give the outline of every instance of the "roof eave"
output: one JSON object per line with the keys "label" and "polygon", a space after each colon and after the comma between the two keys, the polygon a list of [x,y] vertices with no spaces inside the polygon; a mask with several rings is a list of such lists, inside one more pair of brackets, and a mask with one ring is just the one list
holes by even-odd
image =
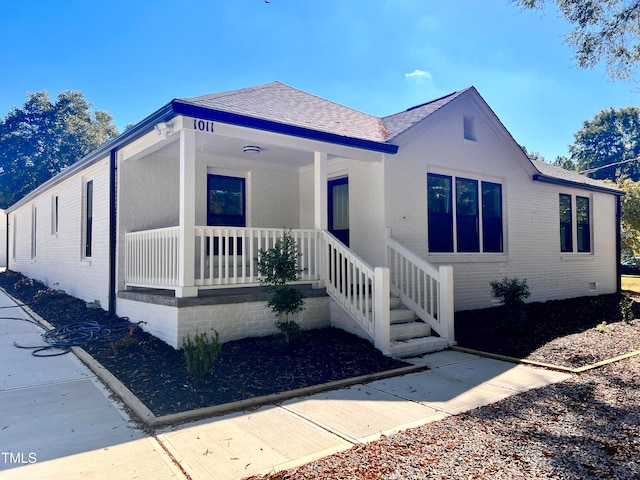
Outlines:
{"label": "roof eave", "polygon": [[124,132],[110,140],[67,168],[36,188],[5,210],[9,213],[28,203],[44,191],[60,183],[84,168],[90,166],[104,158],[109,152],[122,146],[138,138],[143,135],[151,128],[159,122],[166,121],[172,118],[176,115],[172,107],[172,103],[168,103],[153,113]]}
{"label": "roof eave", "polygon": [[569,186],[586,190],[615,195],[624,197],[625,193],[619,189],[589,184],[564,179],[542,174],[535,174],[531,177],[535,181],[539,181],[552,184]]}
{"label": "roof eave", "polygon": [[248,116],[191,104],[180,100],[174,100],[172,103],[174,112],[178,114],[245,127],[313,140],[383,153],[396,154],[399,147],[390,143],[380,142],[359,138],[345,136],[278,122],[261,118]]}

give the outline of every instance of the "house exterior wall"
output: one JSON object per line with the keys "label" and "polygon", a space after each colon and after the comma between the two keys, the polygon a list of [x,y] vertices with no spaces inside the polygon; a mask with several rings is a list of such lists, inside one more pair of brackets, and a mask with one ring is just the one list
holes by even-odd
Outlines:
{"label": "house exterior wall", "polygon": [[[183,339],[188,335],[192,337],[198,333],[217,331],[222,343],[243,338],[277,334],[279,331],[274,324],[276,317],[263,301],[187,307],[176,307],[154,304],[119,298],[117,306],[118,316],[126,316],[135,322],[140,321],[148,322],[142,328],[175,348],[181,348]],[[330,326],[329,313],[329,296],[305,298],[305,307],[296,320],[305,331]]]}
{"label": "house exterior wall", "polygon": [[[71,295],[89,302],[98,300],[103,308],[107,308],[109,300],[109,185],[109,159],[105,158],[39,195],[31,201],[9,213],[9,269],[41,281],[50,287],[62,290]],[[88,180],[93,180],[93,198],[92,253],[91,258],[83,258],[85,185]],[[58,199],[58,231],[53,227],[56,195]],[[35,214],[35,256],[32,257],[32,235]]]}
{"label": "house exterior wall", "polygon": [[[462,310],[488,307],[495,304],[491,294],[490,282],[504,277],[526,279],[531,291],[530,302],[616,292],[615,196],[531,180],[535,169],[494,118],[470,96],[459,98],[440,112],[413,129],[401,140],[399,153],[385,161],[386,221],[394,237],[434,265],[454,265],[455,310]],[[504,253],[429,253],[428,246],[427,173],[434,173],[502,184]],[[561,254],[559,226],[559,192],[591,198],[592,252],[587,254]],[[463,116],[473,117],[475,141],[464,139]]]}

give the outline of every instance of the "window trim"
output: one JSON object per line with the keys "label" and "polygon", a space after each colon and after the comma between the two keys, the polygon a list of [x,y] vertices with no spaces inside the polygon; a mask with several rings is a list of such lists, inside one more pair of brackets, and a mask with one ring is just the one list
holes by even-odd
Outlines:
{"label": "window trim", "polygon": [[[573,256],[580,255],[593,255],[593,249],[593,197],[589,195],[570,194],[559,192],[559,229],[560,253],[563,255],[569,255]],[[569,199],[569,226],[570,232],[568,240],[570,241],[570,247],[563,246],[563,238],[562,233],[563,224],[568,222],[562,222],[561,202],[563,198]],[[579,200],[585,200],[587,209],[587,221],[580,223],[578,208],[578,204]],[[586,226],[587,234],[586,238],[580,235],[580,225]],[[579,241],[582,239],[586,241],[587,248],[582,247],[585,242]]]}
{"label": "window trim", "polygon": [[31,260],[34,261],[37,257],[37,205],[32,203],[31,215],[32,213],[31,222]]}
{"label": "window trim", "polygon": [[[428,255],[461,255],[475,255],[485,258],[506,256],[505,228],[504,187],[504,183],[495,179],[490,180],[482,177],[471,178],[464,176],[449,175],[435,172],[427,172],[427,241]],[[449,193],[450,201],[449,205],[450,211],[447,215],[451,224],[451,231],[446,233],[447,237],[451,232],[452,242],[452,250],[432,250],[431,245],[432,233],[433,235],[431,212],[429,202],[430,195],[429,178],[436,178],[447,179],[451,189]],[[478,250],[470,251],[460,251],[458,243],[458,180],[466,180],[476,183],[476,207],[477,211],[476,218],[476,227],[478,246]],[[499,187],[500,215],[499,241],[500,251],[488,251],[485,246],[486,240],[485,232],[488,217],[484,213],[485,208],[483,195],[485,185],[494,185]]]}
{"label": "window trim", "polygon": [[83,216],[82,221],[83,225],[82,230],[82,259],[91,259],[93,254],[93,235],[94,203],[95,194],[94,187],[94,179],[87,179],[83,184]]}
{"label": "window trim", "polygon": [[[244,176],[235,176],[209,172],[207,175],[206,200],[207,204],[207,225],[214,226],[226,226],[247,227],[247,222],[247,178]],[[242,202],[242,211],[241,215],[237,215],[241,220],[242,225],[228,225],[217,223],[213,223],[211,219],[213,214],[211,213],[210,204],[210,181],[214,178],[228,179],[235,180],[239,180],[241,184]]]}

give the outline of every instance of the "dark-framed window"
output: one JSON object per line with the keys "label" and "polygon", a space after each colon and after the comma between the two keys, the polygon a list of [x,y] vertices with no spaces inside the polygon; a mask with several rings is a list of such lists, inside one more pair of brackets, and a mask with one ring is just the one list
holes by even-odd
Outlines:
{"label": "dark-framed window", "polygon": [[572,204],[572,200],[571,195],[564,194],[560,194],[559,197],[560,232],[560,240],[561,252],[573,252],[573,236],[572,225],[573,221]]}
{"label": "dark-framed window", "polygon": [[590,197],[574,196],[560,193],[559,198],[560,230],[560,248],[562,253],[573,253],[571,252],[586,253],[591,252],[591,228]]}
{"label": "dark-framed window", "polygon": [[210,174],[207,177],[207,224],[211,226],[229,226],[246,227],[246,182],[244,178]]}
{"label": "dark-framed window", "polygon": [[[428,195],[428,239],[430,252],[449,252],[472,253],[476,252],[495,253],[503,253],[502,185],[496,183],[429,173],[427,177]],[[454,216],[455,218],[455,244],[454,241]]]}
{"label": "dark-framed window", "polygon": [[427,182],[428,190],[428,243],[430,252],[453,252],[453,220],[452,197],[452,177],[438,174],[428,174]]}
{"label": "dark-framed window", "polygon": [[85,214],[84,237],[84,257],[89,259],[92,255],[92,246],[93,202],[93,180],[86,181],[85,192]]}
{"label": "dark-framed window", "polygon": [[589,198],[587,197],[576,196],[576,221],[577,243],[577,252],[591,252],[591,247],[590,208],[589,202]]}
{"label": "dark-framed window", "polygon": [[456,178],[456,228],[457,252],[480,252],[479,226],[478,185],[478,181],[464,178]]}
{"label": "dark-framed window", "polygon": [[499,253],[503,251],[503,232],[502,209],[502,185],[490,182],[482,182],[482,214],[483,236],[483,252]]}

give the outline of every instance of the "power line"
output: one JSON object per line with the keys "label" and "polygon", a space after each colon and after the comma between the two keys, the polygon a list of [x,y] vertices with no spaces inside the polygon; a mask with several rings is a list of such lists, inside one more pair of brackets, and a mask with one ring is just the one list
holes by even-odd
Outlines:
{"label": "power line", "polygon": [[640,156],[635,158],[621,161],[597,167],[591,169],[583,170],[576,173],[582,174],[586,174],[590,173],[606,168],[627,163],[634,161],[640,161]]}

